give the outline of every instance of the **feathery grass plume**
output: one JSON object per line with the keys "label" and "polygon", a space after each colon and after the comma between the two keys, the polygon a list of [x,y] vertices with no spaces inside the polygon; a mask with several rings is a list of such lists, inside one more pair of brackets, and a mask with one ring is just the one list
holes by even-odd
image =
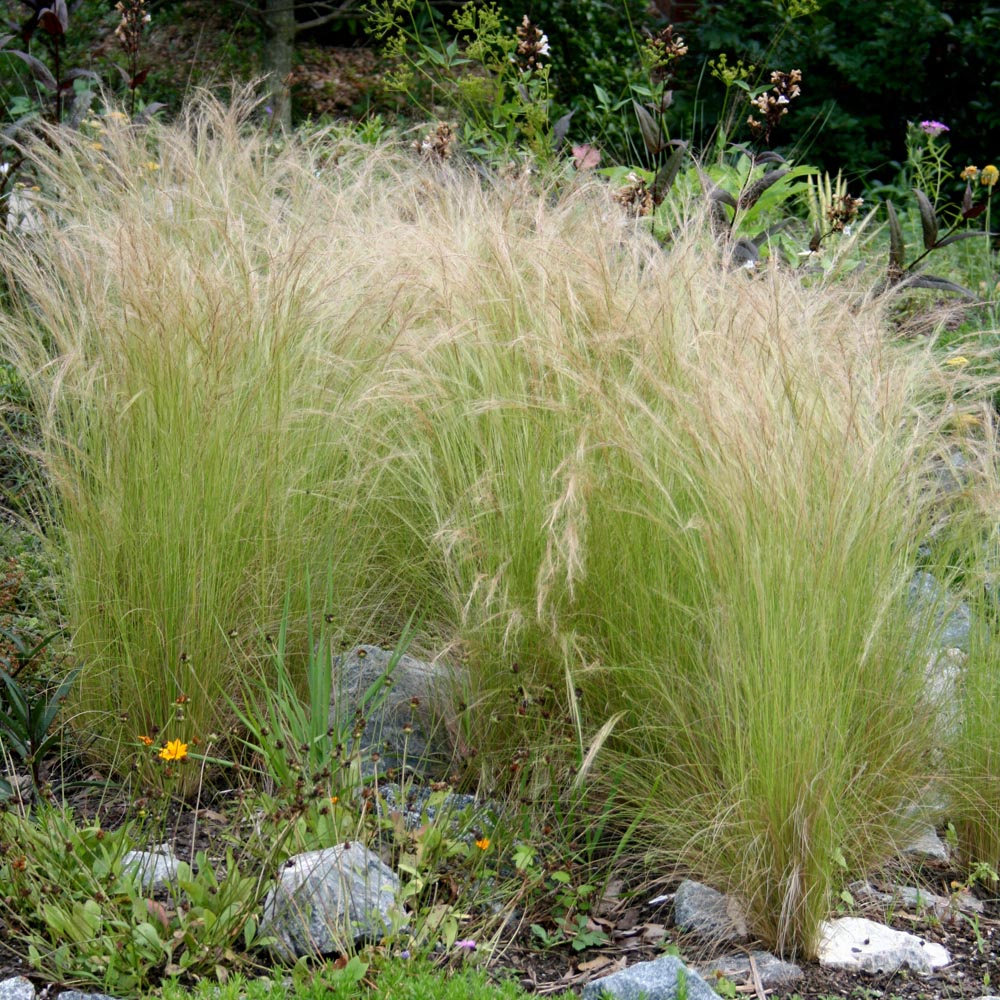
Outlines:
{"label": "feathery grass plume", "polygon": [[[347,148],[291,144],[283,151],[269,150],[266,137],[247,126],[252,104],[246,98],[227,109],[203,96],[172,125],[140,130],[111,118],[100,150],[66,130],[29,150],[50,193],[45,232],[8,245],[4,260],[16,308],[4,321],[4,349],[28,378],[44,423],[44,453],[54,492],[53,515],[65,567],[66,599],[76,649],[86,663],[81,706],[102,714],[94,730],[114,743],[166,725],[178,693],[187,694],[189,735],[207,732],[219,723],[231,672],[240,668],[225,638],[231,630],[249,642],[279,616],[286,588],[293,591],[293,621],[303,622],[306,572],[321,580],[332,566],[338,614],[360,633],[372,618],[390,635],[409,596],[397,591],[393,560],[407,557],[405,538],[395,537],[390,562],[381,561],[382,528],[366,514],[366,493],[377,491],[378,471],[364,467],[352,408],[362,387],[359,375],[382,356],[397,324],[391,295],[380,284],[384,261],[365,247],[384,192],[394,188],[401,160],[388,148],[366,159]],[[144,166],[155,155],[159,171]]]}
{"label": "feathery grass plume", "polygon": [[99,152],[60,132],[60,153],[35,150],[58,197],[43,235],[12,241],[4,262],[18,295],[3,338],[47,417],[45,442],[76,642],[86,662],[83,700],[96,712],[127,710],[137,733],[165,723],[180,689],[189,695],[190,736],[211,722],[235,666],[224,635],[279,616],[287,588],[290,623],[306,620],[305,579],[327,579],[340,628],[397,633],[415,607],[427,624],[414,646],[460,658],[464,668],[452,723],[456,741],[490,784],[550,798],[566,787],[613,788],[616,816],[643,815],[643,839],[669,861],[745,898],[756,932],[787,953],[811,954],[839,884],[892,850],[903,806],[916,800],[929,768],[933,717],[923,693],[924,658],[905,607],[906,584],[927,525],[925,460],[943,402],[927,390],[928,350],[887,342],[877,305],[854,310],[859,290],[836,285],[806,289],[773,266],[750,274],[720,261],[707,224],[693,220],[665,253],[595,180],[550,190],[529,180],[488,182],[451,164],[428,164],[388,146],[360,151],[318,137],[269,150],[266,137],[248,128],[246,104],[226,109],[205,100],[148,136],[123,127]]}

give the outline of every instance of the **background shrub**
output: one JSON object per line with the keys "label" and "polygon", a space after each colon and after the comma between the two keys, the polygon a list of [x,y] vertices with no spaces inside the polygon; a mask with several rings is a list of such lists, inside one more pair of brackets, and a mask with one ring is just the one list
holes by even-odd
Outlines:
{"label": "background shrub", "polygon": [[763,4],[754,0],[701,0],[691,21],[683,25],[693,56],[688,67],[687,92],[678,96],[676,107],[703,129],[713,126],[722,91],[706,76],[698,87],[702,67],[722,50],[756,64],[760,72],[795,67],[803,71],[803,95],[794,115],[788,118],[786,140],[806,149],[809,159],[826,168],[861,173],[869,180],[891,180],[896,164],[905,158],[906,121],[937,118],[949,124],[954,163],[982,163],[999,155],[987,142],[1000,132],[1000,84],[993,70],[1000,56],[1000,7],[984,1],[926,0],[888,5],[870,0],[818,3],[816,12],[792,19],[796,4],[776,0]]}

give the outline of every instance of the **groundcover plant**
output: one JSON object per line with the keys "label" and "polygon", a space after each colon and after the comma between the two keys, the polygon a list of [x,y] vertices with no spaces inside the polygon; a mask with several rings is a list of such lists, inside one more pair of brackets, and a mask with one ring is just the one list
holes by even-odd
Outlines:
{"label": "groundcover plant", "polygon": [[71,718],[90,755],[119,776],[137,765],[148,782],[169,778],[171,794],[195,795],[205,770],[183,767],[198,745],[228,732],[245,671],[271,671],[276,635],[292,685],[307,690],[312,620],[329,617],[345,635],[393,643],[412,620],[411,648],[455,667],[445,723],[469,782],[544,807],[586,793],[590,805],[576,819],[613,837],[638,828],[647,856],[741,894],[757,934],[786,954],[810,955],[841,886],[890,854],[920,816],[926,786],[949,778],[925,684],[927,636],[906,605],[909,577],[942,505],[930,469],[969,429],[954,418],[976,398],[973,371],[943,364],[928,344],[891,342],[880,303],[850,281],[803,280],[774,263],[739,268],[694,206],[666,250],[595,180],[567,173],[501,180],[443,162],[419,162],[409,145],[362,146],[323,131],[279,141],[254,126],[248,102],[225,107],[203,96],[172,124],[139,129],[109,118],[101,142],[55,128],[27,152],[37,179],[40,226],[3,237],[10,310],[1,318],[4,351],[25,380],[42,423],[41,451],[53,495],[47,532],[58,555],[79,676]]}

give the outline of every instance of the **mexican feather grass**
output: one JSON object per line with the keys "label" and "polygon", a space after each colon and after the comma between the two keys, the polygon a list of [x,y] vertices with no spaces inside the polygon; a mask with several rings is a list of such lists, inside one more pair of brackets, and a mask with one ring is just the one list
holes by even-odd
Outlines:
{"label": "mexican feather grass", "polygon": [[[405,147],[355,145],[322,132],[273,146],[245,103],[226,108],[202,97],[172,124],[141,131],[110,121],[99,146],[64,132],[30,151],[46,199],[43,231],[8,239],[4,257],[13,305],[2,321],[4,349],[29,380],[44,427],[43,454],[52,489],[50,536],[60,554],[66,605],[83,671],[80,720],[103,737],[91,749],[124,766],[139,733],[175,726],[175,699],[187,695],[185,739],[225,724],[224,702],[247,650],[288,606],[292,632],[317,612],[333,615],[348,635],[391,639],[415,610],[425,625],[413,648],[462,664],[450,724],[456,745],[488,785],[553,796],[565,781],[641,810],[649,857],[694,873],[745,899],[755,930],[786,953],[810,954],[842,881],[892,851],[902,813],[927,783],[934,720],[923,693],[924,658],[905,607],[906,584],[927,520],[926,462],[938,428],[927,387],[934,370],[929,349],[890,343],[877,306],[858,307],[859,289],[801,283],[793,272],[731,268],[706,227],[694,222],[664,251],[593,181],[487,183],[460,168],[417,163]],[[307,607],[307,579],[329,580],[330,607]]]}

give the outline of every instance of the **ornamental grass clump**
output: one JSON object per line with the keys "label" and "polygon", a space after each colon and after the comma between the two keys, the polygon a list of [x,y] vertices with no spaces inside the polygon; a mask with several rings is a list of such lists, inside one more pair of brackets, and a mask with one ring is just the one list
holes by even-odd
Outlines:
{"label": "ornamental grass clump", "polygon": [[[861,289],[819,281],[808,289],[773,264],[736,268],[694,207],[666,252],[594,179],[549,188],[530,179],[489,181],[452,161],[420,162],[408,146],[357,149],[319,134],[272,150],[242,110],[202,103],[148,134],[122,127],[97,151],[70,136],[34,151],[51,192],[45,232],[11,241],[3,260],[16,297],[3,339],[46,416],[43,448],[54,491],[53,537],[65,550],[66,601],[82,663],[81,700],[112,755],[141,734],[187,741],[225,720],[247,654],[266,665],[267,622],[287,621],[286,668],[304,684],[309,613],[331,615],[343,633],[392,641],[415,611],[423,626],[410,647],[460,666],[447,725],[466,771],[487,786],[548,804],[566,794],[614,798],[614,811],[656,857],[742,896],[756,933],[787,954],[811,954],[841,885],[892,851],[929,775],[934,719],[922,689],[926,657],[904,601],[918,546],[927,534],[927,462],[944,426],[941,398],[927,391],[930,349],[887,342],[879,308]],[[165,731],[180,693],[187,697],[185,732]],[[319,608],[310,597],[309,578],[331,581]]]}

